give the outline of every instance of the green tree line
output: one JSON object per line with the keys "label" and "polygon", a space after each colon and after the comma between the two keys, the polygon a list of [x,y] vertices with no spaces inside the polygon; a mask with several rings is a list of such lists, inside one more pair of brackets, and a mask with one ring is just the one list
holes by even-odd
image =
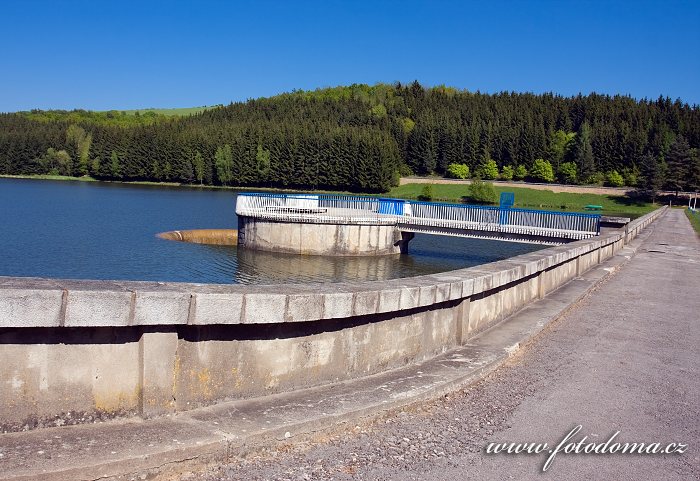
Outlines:
{"label": "green tree line", "polygon": [[636,100],[626,96],[584,95],[565,97],[552,94],[506,93],[486,94],[443,87],[426,88],[415,82],[407,84],[356,85],[291,93],[230,104],[183,117],[121,115],[117,112],[41,111],[0,114],[0,174],[39,174],[90,175],[99,179],[164,181],[200,184],[316,188],[377,192],[388,190],[402,173],[477,176],[481,178],[529,178],[548,182],[556,179],[571,183],[602,182],[679,190],[696,190],[700,184],[700,108],[667,98]]}

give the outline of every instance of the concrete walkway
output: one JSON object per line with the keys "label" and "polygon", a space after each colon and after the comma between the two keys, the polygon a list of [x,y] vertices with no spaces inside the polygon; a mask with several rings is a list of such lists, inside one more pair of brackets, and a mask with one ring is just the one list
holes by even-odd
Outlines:
{"label": "concrete walkway", "polygon": [[[585,435],[594,442],[605,442],[614,431],[620,431],[619,440],[634,442],[686,443],[688,447],[684,455],[558,455],[548,473],[552,479],[681,480],[700,479],[700,242],[681,210],[671,210],[659,221],[632,261],[577,307],[513,367],[491,382],[502,382],[513,375],[519,378],[519,385],[529,385],[533,388],[509,414],[499,430],[486,437],[487,442],[534,441],[556,443],[576,424],[584,426],[578,439]],[[527,479],[536,477],[546,456],[479,455],[462,454],[451,460],[456,466],[430,466],[422,479],[446,479],[467,475],[474,479]],[[484,395],[495,395],[498,391],[492,385]]]}
{"label": "concrete walkway", "polygon": [[[474,343],[423,364],[348,383],[253,400],[230,403],[148,421],[125,421],[0,435],[0,479],[94,479],[120,475],[124,479],[144,479],[155,472],[177,474],[213,462],[217,467],[184,478],[219,479],[499,479],[536,477],[544,461],[544,455],[485,456],[479,452],[487,442],[556,442],[576,424],[583,424],[585,433],[602,439],[618,429],[625,441],[689,443],[686,455],[634,456],[559,455],[550,470],[555,479],[691,479],[699,477],[700,381],[698,319],[700,297],[689,292],[700,286],[700,246],[682,211],[670,211],[613,259],[527,308],[496,329],[479,337]],[[522,343],[568,310],[571,302],[581,298],[598,285],[598,289],[506,365],[483,380],[473,383],[509,359]],[[326,430],[338,421],[345,421],[348,432]],[[425,403],[421,401],[452,392],[448,399]],[[364,421],[363,417],[385,412],[379,421]]]}
{"label": "concrete walkway", "polygon": [[[399,415],[374,425],[360,425],[356,431],[333,437],[329,442],[319,443],[276,456],[263,456],[233,463],[199,475],[195,479],[363,479],[424,480],[475,479],[479,480],[534,479],[578,480],[587,479],[643,480],[700,480],[700,243],[681,210],[671,210],[651,227],[633,258],[511,360],[483,380],[444,400],[401,411]],[[484,455],[484,447],[491,442],[530,442],[556,444],[579,423],[583,427],[575,442],[588,435],[587,442],[603,443],[617,430],[619,442],[682,443],[689,445],[683,455],[558,454],[545,474],[540,472],[549,454]]]}

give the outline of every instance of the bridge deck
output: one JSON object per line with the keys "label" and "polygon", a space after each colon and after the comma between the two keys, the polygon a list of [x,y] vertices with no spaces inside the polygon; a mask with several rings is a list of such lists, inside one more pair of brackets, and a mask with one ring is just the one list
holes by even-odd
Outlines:
{"label": "bridge deck", "polygon": [[275,221],[334,224],[394,225],[403,231],[466,237],[486,238],[519,242],[531,242],[543,244],[557,244],[597,236],[600,231],[600,215],[520,209],[409,201],[369,197],[340,195],[270,194],[245,193],[238,196],[236,212],[240,215]]}

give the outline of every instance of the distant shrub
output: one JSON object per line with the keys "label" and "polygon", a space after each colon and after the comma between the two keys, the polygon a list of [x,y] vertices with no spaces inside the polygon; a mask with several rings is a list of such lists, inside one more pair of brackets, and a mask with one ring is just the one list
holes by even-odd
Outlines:
{"label": "distant shrub", "polygon": [[554,180],[554,175],[552,166],[550,162],[543,159],[536,159],[533,164],[530,170],[530,176],[534,181],[553,182]]}
{"label": "distant shrub", "polygon": [[406,134],[410,134],[413,130],[415,126],[415,122],[412,119],[408,118],[402,118],[401,121],[401,125],[403,129]]}
{"label": "distant shrub", "polygon": [[585,181],[586,184],[595,184],[602,185],[605,181],[605,175],[601,172],[597,172],[595,173],[590,175]]}
{"label": "distant shrub", "polygon": [[507,165],[503,167],[500,175],[500,179],[505,180],[512,180],[514,177],[514,169],[511,165]]}
{"label": "distant shrub", "polygon": [[484,204],[493,204],[497,202],[497,195],[494,187],[492,183],[482,181],[477,179],[470,184],[468,192],[468,200],[475,203]]}
{"label": "distant shrub", "polygon": [[401,173],[397,170],[395,170],[392,175],[391,182],[392,187],[395,187],[400,185]]}
{"label": "distant shrub", "polygon": [[66,150],[56,150],[53,148],[48,148],[46,154],[36,160],[43,172],[41,173],[47,173],[51,175],[58,175],[71,176],[71,169],[72,161],[70,156]]}
{"label": "distant shrub", "polygon": [[418,197],[418,200],[423,201],[431,201],[433,198],[433,185],[431,184],[426,184],[422,189],[421,193]]}
{"label": "distant shrub", "polygon": [[565,162],[560,165],[558,171],[558,177],[561,182],[568,184],[575,184],[577,181],[577,165],[573,162]]}
{"label": "distant shrub", "polygon": [[467,164],[449,164],[447,168],[447,173],[448,177],[458,179],[467,179],[470,174],[470,170]]}
{"label": "distant shrub", "polygon": [[605,180],[606,185],[614,187],[620,187],[624,186],[624,179],[622,175],[615,170],[606,173]]}
{"label": "distant shrub", "polygon": [[622,175],[624,180],[624,184],[627,186],[636,187],[639,182],[639,173],[636,168],[632,169],[626,168],[622,170]]}
{"label": "distant shrub", "polygon": [[517,180],[524,180],[528,175],[528,171],[524,165],[520,164],[515,168],[514,173],[514,178]]}
{"label": "distant shrub", "polygon": [[492,180],[497,179],[499,174],[498,167],[495,161],[491,159],[489,159],[478,167],[477,172],[477,177],[481,179]]}
{"label": "distant shrub", "polygon": [[399,173],[401,177],[407,177],[412,176],[415,174],[414,173],[410,167],[406,164],[402,162],[399,166]]}
{"label": "distant shrub", "polygon": [[382,104],[378,104],[373,107],[370,110],[371,115],[378,119],[383,119],[387,117],[387,111],[386,107]]}

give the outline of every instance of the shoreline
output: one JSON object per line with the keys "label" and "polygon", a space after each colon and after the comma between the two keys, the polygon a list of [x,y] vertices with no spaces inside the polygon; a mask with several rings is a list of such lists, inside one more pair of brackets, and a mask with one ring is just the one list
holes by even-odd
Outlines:
{"label": "shoreline", "polygon": [[[0,178],[17,179],[90,182],[95,182],[113,184],[142,185],[204,189],[227,190],[254,190],[289,192],[309,191],[309,192],[349,194],[375,196],[388,194],[388,192],[376,194],[343,190],[318,190],[311,188],[301,189],[294,189],[279,187],[245,186],[232,186],[201,184],[188,184],[177,182],[138,181],[116,180],[102,180],[87,176],[80,177],[44,174],[26,175],[0,174]],[[524,188],[538,190],[549,190],[555,193],[589,193],[599,195],[612,195],[622,197],[634,189],[630,187],[618,188],[613,187],[558,184],[550,184],[495,180],[491,181],[495,186]],[[410,184],[444,184],[469,185],[473,179],[453,179],[438,177],[400,177],[399,186]]]}
{"label": "shoreline", "polygon": [[59,181],[82,182],[145,186],[166,187],[174,187],[187,189],[210,190],[258,191],[290,192],[309,192],[374,196],[383,194],[372,194],[347,191],[313,190],[315,189],[294,189],[278,187],[225,186],[221,185],[195,184],[187,184],[176,182],[133,181],[117,180],[102,180],[87,176],[80,177],[64,176],[40,175],[22,175],[0,174],[0,179],[38,180]]}

